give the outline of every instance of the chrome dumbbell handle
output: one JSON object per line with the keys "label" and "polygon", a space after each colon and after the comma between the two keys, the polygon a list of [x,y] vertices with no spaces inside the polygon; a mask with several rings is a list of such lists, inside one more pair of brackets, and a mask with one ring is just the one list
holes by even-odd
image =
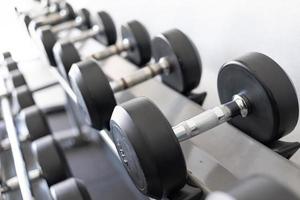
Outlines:
{"label": "chrome dumbbell handle", "polygon": [[58,33],[62,31],[78,27],[83,24],[83,19],[81,17],[77,17],[73,20],[72,20],[56,25],[52,27],[51,26],[51,31],[54,33]]}
{"label": "chrome dumbbell handle", "polygon": [[62,19],[68,15],[68,11],[64,10],[59,11],[61,12],[51,14],[47,16],[39,18],[37,21],[39,21],[42,25],[46,25],[51,24]]}
{"label": "chrome dumbbell handle", "polygon": [[[10,103],[7,97],[0,99],[1,103],[1,108],[3,117],[5,124],[6,130],[11,148],[11,152],[12,152],[15,169],[21,193],[24,200],[33,200],[34,198],[31,189],[31,187],[24,158],[23,157],[18,136],[17,137],[17,132],[15,126],[13,118],[13,115],[11,110]],[[2,80],[2,87],[4,87],[0,89],[6,90],[4,84],[4,80]]]}
{"label": "chrome dumbbell handle", "polygon": [[[172,128],[179,141],[184,141],[195,136],[200,134],[217,126],[229,120],[233,117],[237,115],[241,115],[242,117],[246,117],[248,113],[248,106],[245,100],[242,96],[235,95],[232,101],[228,103],[218,106],[212,109],[206,111],[192,118],[182,122]],[[237,112],[232,110],[239,110]]]}
{"label": "chrome dumbbell handle", "polygon": [[118,42],[114,45],[112,45],[101,51],[95,53],[89,56],[88,58],[92,58],[96,60],[101,60],[109,57],[113,55],[119,54],[130,49],[131,47],[131,45],[128,39],[124,39],[120,42]]}
{"label": "chrome dumbbell handle", "polygon": [[171,66],[167,60],[168,59],[162,58],[158,62],[154,64],[150,64],[138,70],[132,74],[131,74],[120,79],[112,82],[110,84],[111,87],[114,92],[118,92],[131,87],[145,81],[150,79],[160,74],[165,73],[169,73]]}
{"label": "chrome dumbbell handle", "polygon": [[91,28],[91,29],[84,31],[81,32],[80,35],[75,36],[71,38],[66,38],[60,39],[60,42],[63,43],[74,43],[86,40],[93,37],[103,31],[101,29],[99,26],[96,25]]}
{"label": "chrome dumbbell handle", "polygon": [[57,12],[57,5],[53,5],[55,4],[51,5],[48,7],[48,6],[38,12],[31,15],[32,18],[43,18],[41,17],[46,16],[53,13]]}
{"label": "chrome dumbbell handle", "polygon": [[[11,145],[9,140],[10,139],[6,138],[2,140],[1,139],[0,146],[0,152],[6,151],[11,149]],[[21,143],[26,141],[31,138],[30,137],[30,135],[29,134],[25,134],[23,135],[19,135],[19,142],[21,142]]]}
{"label": "chrome dumbbell handle", "polygon": [[[20,186],[18,177],[13,177],[5,181],[5,183],[1,186],[0,191],[2,193],[4,193],[9,192],[20,188],[18,187]],[[29,180],[32,181],[39,179],[41,176],[42,178],[42,174],[41,170],[37,169],[36,169],[28,172]]]}

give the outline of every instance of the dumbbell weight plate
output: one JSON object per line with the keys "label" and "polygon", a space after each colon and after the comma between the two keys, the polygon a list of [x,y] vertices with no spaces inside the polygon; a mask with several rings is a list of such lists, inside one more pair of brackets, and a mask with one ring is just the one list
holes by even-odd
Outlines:
{"label": "dumbbell weight plate", "polygon": [[31,106],[35,104],[35,102],[32,96],[30,89],[25,85],[22,86],[17,88],[15,88],[12,92],[12,100],[13,110],[15,113],[19,111],[24,108]]}
{"label": "dumbbell weight plate", "polygon": [[92,27],[91,22],[91,15],[89,11],[85,8],[83,8],[79,10],[77,14],[77,16],[81,18],[82,19],[82,23],[80,27],[80,29],[90,29]]}
{"label": "dumbbell weight plate", "polygon": [[33,141],[37,139],[47,135],[51,133],[51,132],[45,117],[41,110],[36,106],[30,106],[30,107],[23,109],[22,110],[17,117],[16,120],[19,135],[20,134],[24,133],[26,134],[30,134],[30,140]]}
{"label": "dumbbell weight plate", "polygon": [[115,143],[122,162],[133,181],[139,190],[146,195],[155,198],[159,198],[166,197],[166,195],[183,187],[186,182],[187,171],[183,154],[178,141],[168,121],[157,107],[151,102],[144,97],[140,97],[129,101],[116,107],[112,115],[110,124],[112,136]]}
{"label": "dumbbell weight plate", "polygon": [[135,20],[134,20],[121,27],[121,31],[122,37],[128,39],[130,44],[133,46],[128,52],[127,50],[127,59],[139,66],[142,66],[149,62],[151,58],[152,53],[151,52],[151,40],[148,32],[144,26],[139,22]]}
{"label": "dumbbell weight plate", "polygon": [[[51,25],[51,26],[59,24],[65,21],[67,21],[75,18],[76,16],[76,14],[72,7],[69,3],[64,3],[64,5],[60,7],[68,11],[68,13],[67,17],[63,18],[64,19],[59,20],[47,25]],[[43,22],[43,21],[36,20],[32,20],[29,24],[28,28],[31,35],[40,27],[45,25]]]}
{"label": "dumbbell weight plate", "polygon": [[202,66],[198,51],[196,47],[186,35],[176,28],[167,32],[165,32],[159,37],[155,37],[152,42],[153,52],[153,56],[157,62],[161,57],[167,57],[169,62],[171,66],[171,72],[168,74],[162,74],[162,80],[165,84],[178,91],[182,93],[188,93],[193,89],[198,86],[201,78],[202,70]]}
{"label": "dumbbell weight plate", "polygon": [[54,140],[53,136],[49,135],[41,138],[33,142],[32,147],[33,153],[39,164],[44,177],[49,185],[52,185],[56,183],[65,179],[71,175],[71,173],[63,151],[57,142],[57,141]]}
{"label": "dumbbell weight plate", "polygon": [[[56,34],[51,30],[51,26],[43,26],[38,29],[37,30],[37,35],[40,40],[41,44],[41,48],[43,49],[47,56],[49,61],[52,66],[56,66],[56,62],[54,57],[53,48],[58,39]],[[82,18],[84,22],[82,27],[83,29],[90,28],[90,14],[88,10],[83,8],[78,11],[78,15]]]}
{"label": "dumbbell weight plate", "polygon": [[101,28],[100,29],[104,31],[104,34],[101,32],[95,36],[95,39],[99,41],[102,44],[108,46],[114,44],[116,44],[115,43],[117,39],[117,35],[115,25],[113,21],[113,20],[109,14],[103,11],[99,12],[97,12],[96,15],[92,16],[91,19],[93,25],[97,25]]}
{"label": "dumbbell weight plate", "polygon": [[238,94],[245,96],[249,101],[251,105],[249,114],[246,118],[238,117],[233,118],[229,123],[238,128],[252,137],[263,143],[269,143],[278,139],[293,130],[298,120],[298,109],[299,109],[297,96],[293,85],[287,75],[277,63],[265,55],[258,53],[251,53],[224,65],[219,72],[218,81],[218,90],[221,103],[224,103],[232,100],[233,95]]}
{"label": "dumbbell weight plate", "polygon": [[18,63],[11,58],[8,58],[7,60],[6,58],[5,65],[9,72],[11,72],[18,69]]}
{"label": "dumbbell weight plate", "polygon": [[12,56],[10,52],[3,52],[2,55],[2,59],[3,61],[9,58],[12,58]]}
{"label": "dumbbell weight plate", "polygon": [[47,56],[49,61],[52,66],[56,66],[56,63],[54,58],[53,51],[52,52],[53,47],[57,41],[57,37],[51,30],[51,26],[43,26],[37,29],[37,36],[40,40],[41,44],[40,45],[42,49],[43,49]]}
{"label": "dumbbell weight plate", "polygon": [[76,200],[91,200],[91,198],[85,186],[81,180],[73,178],[70,178],[66,180],[56,184],[51,187],[50,190],[52,196],[54,200],[71,200],[69,199]]}
{"label": "dumbbell weight plate", "polygon": [[32,20],[32,18],[27,14],[22,14],[18,17],[20,17],[21,21],[23,21],[26,27],[28,28],[29,25]]}
{"label": "dumbbell weight plate", "polygon": [[65,43],[56,43],[54,46],[53,51],[56,63],[61,74],[66,80],[70,79],[68,77],[68,73],[72,65],[73,64],[81,61],[80,55],[79,54],[76,48],[72,43],[67,42]]}
{"label": "dumbbell weight plate", "polygon": [[13,88],[15,88],[25,85],[27,85],[27,83],[24,76],[23,76],[22,72],[19,71],[19,70],[15,70],[11,72],[9,78],[7,80],[9,81]]}
{"label": "dumbbell weight plate", "polygon": [[70,83],[77,97],[78,103],[81,110],[84,116],[85,121],[90,125],[97,129],[109,128],[109,120],[112,112],[116,104],[113,92],[110,86],[109,81],[106,76],[100,68],[97,62],[91,60],[87,60],[74,64],[72,67],[69,74],[70,79]]}

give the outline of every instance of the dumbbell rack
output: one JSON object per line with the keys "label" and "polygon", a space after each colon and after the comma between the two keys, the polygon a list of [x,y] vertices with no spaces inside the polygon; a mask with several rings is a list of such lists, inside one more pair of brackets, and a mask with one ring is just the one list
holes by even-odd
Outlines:
{"label": "dumbbell rack", "polygon": [[14,165],[19,167],[15,167],[17,178],[19,183],[19,187],[22,195],[24,199],[29,200],[35,199],[33,197],[33,195],[31,189],[29,178],[29,176],[27,172],[27,168],[25,162],[18,137],[17,131],[15,126],[13,112],[11,107],[11,103],[9,100],[9,98],[4,96],[7,92],[8,90],[5,83],[4,77],[1,77],[1,82],[3,94],[4,94],[2,99],[1,97],[1,109],[6,129],[6,132],[11,146],[11,150],[13,158]]}
{"label": "dumbbell rack", "polygon": [[[183,143],[182,146],[184,152],[188,167],[196,181],[208,190],[220,190],[232,184],[237,180],[250,175],[259,173],[268,175],[285,184],[300,196],[300,191],[298,187],[300,184],[300,169],[291,162],[280,156],[268,148],[232,127],[232,132],[223,132],[221,127],[229,125],[223,125]],[[118,93],[116,96],[119,103],[126,101],[135,97],[146,96],[156,103],[168,119],[174,125],[181,121],[200,113],[204,111],[202,107],[164,85],[157,80],[150,80],[126,91]],[[130,73],[137,68],[120,57],[114,56],[103,63],[103,68],[106,73],[113,80]],[[15,143],[12,147],[17,150],[19,149],[16,139],[16,133],[13,133],[14,128],[8,128],[11,136],[10,140]],[[110,147],[114,149],[110,140],[105,132],[101,132],[101,136]],[[82,50],[83,52],[89,48],[102,48],[95,42],[91,42]],[[26,173],[21,171],[18,176],[26,182],[23,187],[28,189]],[[8,124],[12,125],[10,118],[7,118]],[[15,152],[14,159],[20,157]],[[4,107],[8,107],[7,102],[4,101]],[[24,189],[24,194],[30,193]],[[41,62],[39,64],[45,66],[45,63]],[[49,73],[45,68],[45,74]],[[168,95],[167,99],[163,98]],[[7,113],[8,117],[11,114]],[[21,166],[16,163],[18,167]]]}

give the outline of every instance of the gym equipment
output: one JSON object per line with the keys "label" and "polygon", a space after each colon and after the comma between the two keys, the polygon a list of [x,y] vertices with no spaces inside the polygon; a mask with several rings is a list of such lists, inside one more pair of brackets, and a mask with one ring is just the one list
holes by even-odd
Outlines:
{"label": "gym equipment", "polygon": [[291,191],[287,188],[271,178],[264,175],[256,175],[248,178],[244,180],[238,182],[235,187],[230,190],[226,192],[217,191],[210,194],[205,200],[249,200],[253,199],[258,200],[273,200],[277,199],[294,200],[299,200],[299,198]]}
{"label": "gym equipment", "polygon": [[[6,82],[7,89],[6,93],[0,94],[0,98],[7,97],[11,97],[12,99],[13,110],[15,114],[16,113],[21,110],[25,108],[36,104],[33,98],[33,93],[35,93],[51,87],[55,86],[59,84],[59,82],[55,81],[36,88],[32,89],[29,88],[25,79],[22,73],[18,70],[13,70],[7,78],[5,84]],[[56,109],[55,107],[53,111]],[[60,110],[62,109],[57,109]]]}
{"label": "gym equipment", "polygon": [[84,31],[78,36],[71,38],[63,38],[59,40],[63,43],[67,41],[73,43],[82,41],[90,38],[94,38],[105,45],[109,45],[115,43],[116,39],[116,32],[114,23],[112,19],[109,14],[103,11],[97,12],[95,16],[90,16],[89,10],[82,9],[78,12],[78,16],[73,20],[69,21],[53,26],[44,26],[37,30],[38,39],[40,40],[41,45],[47,56],[52,66],[57,66],[53,53],[53,48],[55,44],[59,39],[56,34],[64,30],[74,28],[89,29]]}
{"label": "gym equipment", "polygon": [[71,200],[69,199],[76,200],[91,200],[91,198],[85,186],[81,180],[74,178],[70,178],[65,180],[50,187],[51,196],[53,197],[53,200]]}
{"label": "gym equipment", "polygon": [[90,60],[83,61],[73,65],[69,73],[70,84],[76,94],[80,110],[86,122],[90,125],[97,129],[109,128],[108,125],[111,114],[116,105],[116,101],[114,97],[114,93],[124,90],[150,79],[158,75],[161,75],[162,81],[175,90],[182,93],[188,92],[195,88],[199,84],[201,76],[201,61],[197,50],[189,38],[184,33],[177,29],[172,29],[153,39],[152,45],[153,49],[153,55],[157,63],[147,65],[130,75],[109,83],[109,81],[97,62]]}
{"label": "gym equipment", "polygon": [[72,7],[69,3],[63,2],[61,6],[62,7],[58,13],[54,13],[39,19],[33,20],[29,23],[28,28],[30,34],[32,35],[37,29],[38,28],[45,25],[55,25],[75,18],[76,16],[76,14]]}
{"label": "gym equipment", "polygon": [[[115,36],[113,42],[105,43],[105,44],[109,45],[104,51],[90,55],[88,58],[92,58],[98,60],[100,60],[116,54],[125,53],[127,54],[127,59],[138,65],[143,65],[149,62],[151,58],[151,42],[149,34],[145,27],[139,22],[134,20],[129,22],[121,27],[122,41],[121,41],[114,45],[110,45],[116,42],[116,38]],[[73,41],[64,43],[56,43],[53,49],[54,56],[59,69],[62,75],[68,80],[68,76],[67,75],[72,65],[82,60],[76,48],[73,44],[74,40]],[[111,34],[111,28],[106,28],[106,36]]]}
{"label": "gym equipment", "polygon": [[[32,144],[32,151],[34,156],[37,160],[39,164],[39,168],[28,172],[27,171],[30,181],[33,181],[40,178],[44,178],[47,182],[49,186],[61,181],[71,176],[71,173],[66,160],[62,151],[58,144],[53,137],[49,135],[36,140]],[[19,183],[17,177],[13,177],[3,182],[0,188],[1,194],[9,192],[19,188]]]}
{"label": "gym equipment", "polygon": [[1,62],[4,62],[6,59],[11,58],[12,58],[12,57],[11,53],[7,51],[8,52],[3,52],[1,55]]}
{"label": "gym equipment", "polygon": [[299,109],[297,96],[294,87],[287,75],[279,65],[266,55],[258,53],[250,53],[223,65],[218,76],[218,89],[220,100],[223,104],[212,109],[206,111],[173,127],[169,123],[162,113],[151,101],[146,98],[137,98],[115,107],[110,122],[110,131],[119,154],[124,166],[139,190],[145,194],[154,197],[160,198],[166,196],[179,189],[186,183],[187,171],[183,154],[179,142],[183,141],[198,135],[227,121],[231,124],[257,140],[266,144],[273,142],[292,131],[296,125],[298,119]]}
{"label": "gym equipment", "polygon": [[[19,142],[22,143],[28,141],[33,141],[38,139],[51,133],[50,127],[49,127],[45,117],[45,114],[36,106],[31,106],[21,110],[21,111],[16,117],[15,122],[16,120],[16,127],[18,134]],[[8,138],[6,138],[0,141],[0,152],[10,150],[11,147]]]}
{"label": "gym equipment", "polygon": [[28,27],[31,21],[37,19],[45,17],[51,14],[53,14],[59,12],[61,8],[61,4],[57,2],[55,2],[45,6],[44,6],[37,11],[33,11],[23,12],[18,11],[18,10],[15,6],[15,10],[17,14],[21,20],[25,25],[25,26],[28,30]]}

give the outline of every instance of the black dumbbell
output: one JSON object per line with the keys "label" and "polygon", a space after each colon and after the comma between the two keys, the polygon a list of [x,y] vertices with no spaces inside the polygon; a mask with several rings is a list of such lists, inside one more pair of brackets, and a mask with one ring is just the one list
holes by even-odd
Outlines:
{"label": "black dumbbell", "polygon": [[[21,112],[17,114],[15,121],[18,134],[18,136],[20,143],[23,143],[29,141],[33,141],[38,139],[49,134],[51,134],[51,131],[46,119],[45,114],[36,106],[31,106],[19,111]],[[0,152],[10,150],[11,147],[8,138],[6,138],[0,141]]]}
{"label": "black dumbbell", "polygon": [[[136,21],[132,21],[121,27],[122,33],[122,40],[116,44],[107,47],[106,50],[88,56],[97,60],[101,60],[105,56],[100,57],[99,55],[106,55],[106,57],[113,55],[122,53],[126,53],[129,60],[138,65],[143,65],[149,62],[151,58],[151,40],[148,32],[144,26],[140,22]],[[79,53],[73,43],[68,42],[66,43],[56,43],[53,50],[54,56],[59,69],[62,75],[67,79],[67,75],[72,65],[82,60]],[[113,43],[111,43],[105,43],[109,45]],[[108,35],[110,33],[107,31]]]}
{"label": "black dumbbell", "polygon": [[[71,176],[71,173],[67,163],[66,159],[62,150],[57,142],[53,137],[49,135],[36,140],[32,144],[32,149],[33,155],[36,159],[39,165],[38,169],[35,169],[28,172],[29,179],[32,181],[42,178],[46,180],[49,186],[59,182]],[[14,177],[2,182],[0,189],[1,194],[7,193],[11,191],[15,190],[19,188],[19,184],[17,178],[18,177]]]}
{"label": "black dumbbell", "polygon": [[61,6],[61,8],[58,13],[54,13],[47,16],[43,17],[42,18],[33,20],[29,23],[28,28],[30,34],[33,35],[37,29],[38,28],[45,25],[55,25],[75,18],[76,16],[76,14],[71,5],[68,3],[63,2]]}
{"label": "black dumbbell", "polygon": [[82,41],[90,38],[94,38],[106,45],[114,44],[116,40],[116,31],[114,23],[112,19],[109,14],[103,11],[97,12],[95,16],[90,16],[89,11],[85,9],[81,9],[78,14],[75,20],[65,22],[51,27],[51,26],[42,27],[37,30],[38,39],[40,40],[41,45],[45,52],[48,58],[51,65],[56,66],[55,58],[52,51],[55,44],[59,39],[56,35],[57,33],[68,29],[74,28],[89,29],[80,33],[80,35],[76,37],[68,38],[64,38],[60,39],[62,42],[65,40],[73,43]]}
{"label": "black dumbbell", "polygon": [[61,8],[61,4],[56,2],[54,2],[47,6],[43,6],[42,8],[37,11],[21,12],[16,8],[15,9],[19,17],[24,24],[27,29],[31,21],[37,19],[45,17],[51,14],[53,14],[59,12]]}
{"label": "black dumbbell", "polygon": [[8,51],[4,52],[1,54],[1,62],[5,62],[6,59],[11,58],[12,58],[12,54]]}
{"label": "black dumbbell", "polygon": [[[6,81],[6,85],[8,89],[7,93],[0,94],[0,98],[4,96],[9,97],[12,99],[12,103],[13,111],[16,115],[19,111],[25,108],[30,106],[35,105],[35,100],[34,102],[33,94],[48,88],[53,87],[60,84],[58,83],[60,82],[55,81],[38,87],[33,89],[30,89],[22,73],[18,70],[14,70],[10,72],[9,76],[7,76]],[[61,111],[61,108],[57,107],[53,108],[53,110],[49,108],[49,112],[55,112],[55,110],[60,111]]]}
{"label": "black dumbbell", "polygon": [[201,77],[202,67],[198,52],[191,40],[183,33],[177,29],[173,29],[164,33],[160,36],[154,38],[152,43],[153,53],[156,63],[147,65],[130,75],[115,81],[110,82],[100,67],[98,63],[92,60],[88,60],[77,63],[73,65],[69,73],[70,83],[77,97],[79,107],[84,116],[84,120],[90,125],[97,129],[108,128],[108,125],[111,114],[116,104],[114,93],[121,91],[150,79],[160,74],[163,82],[174,89],[179,92],[185,93],[193,89],[198,86]]}
{"label": "black dumbbell", "polygon": [[110,123],[110,131],[119,154],[124,165],[137,187],[145,194],[150,196],[159,198],[181,188],[185,183],[187,175],[187,171],[184,157],[179,142],[189,139],[200,134],[225,122],[229,123],[261,142],[267,144],[272,142],[291,132],[295,127],[298,120],[299,109],[297,96],[294,87],[287,75],[277,63],[265,55],[258,53],[251,53],[225,64],[219,72],[218,79],[218,89],[221,105],[206,111],[173,127],[172,128],[168,121],[158,108],[152,102],[146,98],[136,98],[114,108]]}
{"label": "black dumbbell", "polygon": [[52,186],[51,185],[50,192],[53,199],[54,200],[71,200],[69,199],[76,200],[91,200],[89,193],[84,184],[81,180],[74,178],[70,178],[63,181]]}
{"label": "black dumbbell", "polygon": [[211,193],[205,200],[253,200],[251,199],[260,200],[273,200],[277,199],[294,200],[300,200],[292,191],[271,178],[264,175],[255,175],[250,177],[249,177],[244,180],[240,181],[232,188],[228,191],[224,192],[219,191]]}

